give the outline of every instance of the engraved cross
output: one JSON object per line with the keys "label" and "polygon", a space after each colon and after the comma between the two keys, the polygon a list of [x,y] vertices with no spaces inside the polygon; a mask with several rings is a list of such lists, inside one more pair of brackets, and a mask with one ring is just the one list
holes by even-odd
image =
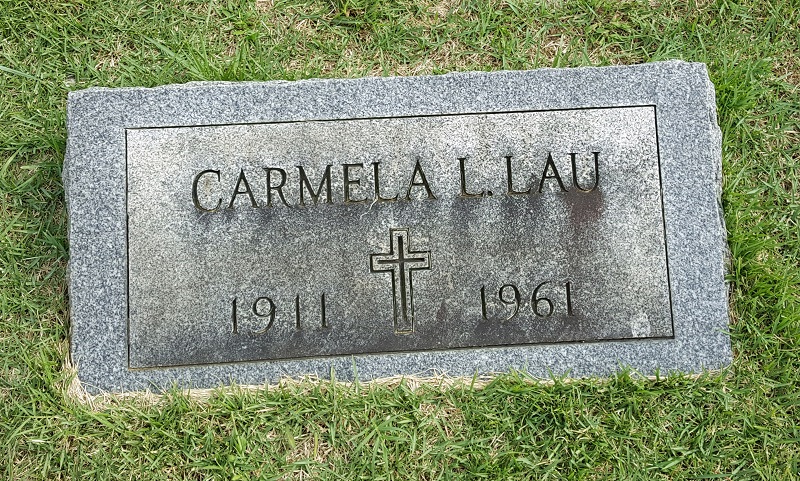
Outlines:
{"label": "engraved cross", "polygon": [[370,254],[370,266],[371,272],[391,272],[394,303],[394,325],[396,334],[411,334],[414,330],[414,322],[412,276],[413,270],[430,270],[430,251],[410,251],[409,233],[408,229],[390,229],[390,253]]}

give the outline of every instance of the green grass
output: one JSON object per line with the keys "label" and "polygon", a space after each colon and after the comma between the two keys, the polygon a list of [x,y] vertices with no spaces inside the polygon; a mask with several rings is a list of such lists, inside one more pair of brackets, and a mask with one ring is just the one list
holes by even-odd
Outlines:
{"label": "green grass", "polygon": [[[452,479],[800,479],[800,13],[798,1],[723,0],[689,5],[673,0],[646,3],[599,1],[475,1],[279,0],[260,2],[46,1],[0,0],[0,447],[0,479]],[[258,80],[427,74],[457,71],[639,63],[672,58],[706,62],[717,89],[719,120],[723,133],[724,207],[732,256],[731,268],[733,365],[722,373],[695,378],[673,377],[652,381],[624,374],[607,381],[588,380],[542,386],[513,373],[478,387],[402,382],[356,386],[304,383],[266,391],[220,390],[203,401],[177,392],[158,399],[111,399],[93,407],[66,395],[70,375],[63,365],[69,347],[65,267],[68,254],[60,172],[65,146],[65,104],[67,91],[94,86],[150,86],[195,80]]]}

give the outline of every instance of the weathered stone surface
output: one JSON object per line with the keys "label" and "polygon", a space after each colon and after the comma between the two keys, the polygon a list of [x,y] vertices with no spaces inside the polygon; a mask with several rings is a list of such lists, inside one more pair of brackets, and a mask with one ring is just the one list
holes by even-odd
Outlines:
{"label": "weathered stone surface", "polygon": [[230,382],[257,384],[308,374],[366,379],[399,374],[471,374],[523,369],[533,374],[605,375],[627,365],[645,373],[715,368],[731,362],[724,267],[726,246],[720,207],[720,135],[716,123],[713,88],[702,64],[667,62],[639,66],[457,74],[427,77],[252,83],[195,83],[147,89],[91,89],[70,94],[68,151],[64,170],[70,222],[71,355],[89,391],[151,389],[174,385],[209,387]]}

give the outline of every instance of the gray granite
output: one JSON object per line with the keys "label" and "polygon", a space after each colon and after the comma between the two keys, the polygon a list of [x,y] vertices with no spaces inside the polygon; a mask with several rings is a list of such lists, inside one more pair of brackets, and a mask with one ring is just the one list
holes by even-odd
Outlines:
{"label": "gray granite", "polygon": [[727,246],[720,204],[721,158],[713,88],[703,63],[663,62],[636,66],[458,74],[424,77],[245,83],[193,83],[152,88],[92,89],[70,93],[64,180],[70,225],[71,356],[83,386],[91,392],[255,384],[308,375],[365,380],[401,374],[467,376],[519,369],[534,375],[604,376],[629,366],[643,374],[710,370],[730,364],[727,290],[724,280]]}

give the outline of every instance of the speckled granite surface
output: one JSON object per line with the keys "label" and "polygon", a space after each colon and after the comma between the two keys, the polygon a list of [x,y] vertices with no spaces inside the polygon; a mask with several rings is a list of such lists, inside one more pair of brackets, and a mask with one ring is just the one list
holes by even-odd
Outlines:
{"label": "speckled granite surface", "polygon": [[720,138],[712,87],[703,64],[664,62],[637,66],[457,74],[423,77],[247,83],[194,83],[146,89],[92,89],[71,93],[68,106],[68,145],[64,171],[70,226],[71,355],[82,383],[90,392],[215,386],[227,383],[262,384],[289,375],[368,379],[403,374],[469,375],[520,369],[533,374],[606,375],[628,365],[644,374],[673,371],[694,372],[731,362],[724,269],[727,249],[719,201],[721,182]]}

